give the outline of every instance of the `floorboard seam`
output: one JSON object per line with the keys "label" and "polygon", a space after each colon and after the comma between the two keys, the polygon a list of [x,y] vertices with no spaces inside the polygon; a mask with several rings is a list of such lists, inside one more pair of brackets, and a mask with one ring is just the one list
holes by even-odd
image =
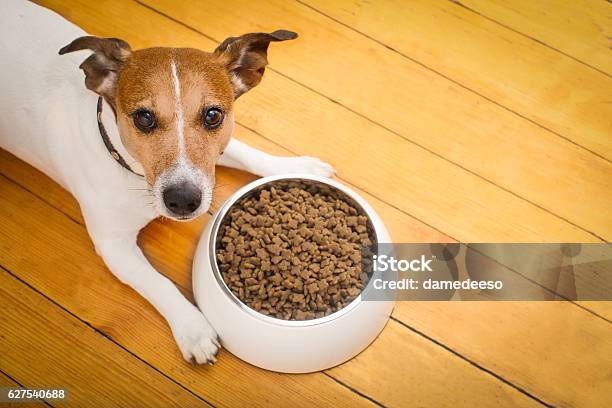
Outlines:
{"label": "floorboard seam", "polygon": [[472,360],[451,348],[440,342],[428,335],[415,328],[392,316],[391,319],[395,321],[409,330],[430,341],[473,366],[511,387],[542,405],[549,407],[553,407],[554,405],[548,403],[521,387],[515,384],[489,369]]}
{"label": "floorboard seam", "polygon": [[570,303],[580,308],[596,317],[601,319],[608,323],[612,323],[612,321],[596,312],[589,309],[583,306],[576,301],[545,286],[533,279],[520,273],[520,272],[500,262],[496,259],[483,252],[480,251],[474,248],[470,248],[475,252],[485,257],[504,268],[510,271],[518,276],[539,287],[543,289],[552,295],[557,296],[563,299],[562,301]]}
{"label": "floorboard seam", "polygon": [[[517,116],[539,127],[588,152],[600,158],[609,163],[612,163],[612,161],[599,153],[584,146],[561,134],[518,112],[472,89],[458,81],[416,59],[363,32],[358,30],[343,22],[313,7],[301,0],[294,0],[297,2],[323,16],[364,37],[403,57],[424,68],[472,93]],[[457,0],[447,0],[453,3],[457,4]],[[348,109],[352,111],[349,107]]]}
{"label": "floorboard seam", "polygon": [[[467,6],[458,0],[447,0],[452,3],[498,25],[506,29],[529,39],[543,46],[559,53],[569,58],[598,72],[608,77],[612,77],[610,74],[602,70],[563,51],[548,44],[543,41],[524,33],[490,17],[474,9]],[[611,0],[607,0],[608,2]]]}
{"label": "floorboard seam", "polygon": [[380,407],[381,407],[385,408],[386,406],[373,398],[360,391],[336,378],[325,371],[320,372],[335,382],[344,387],[363,398],[371,402]]}
{"label": "floorboard seam", "polygon": [[65,215],[68,219],[72,221],[78,225],[84,225],[80,221],[72,217],[71,215],[54,205],[43,197],[31,190],[14,179],[7,174],[5,172],[3,169],[0,169],[0,175],[16,186],[18,186],[39,199],[43,202]]}
{"label": "floorboard seam", "polygon": [[[27,387],[26,387],[18,381],[13,377],[0,368],[0,372],[17,384],[19,387],[24,388],[29,388]],[[40,399],[38,399],[38,401],[50,407],[53,407],[53,405],[48,402],[48,401]]]}
{"label": "floorboard seam", "polygon": [[62,310],[95,332],[108,340],[127,353],[155,371],[170,381],[194,396],[198,399],[213,407],[216,406],[204,398],[165,373],[130,350],[115,340],[110,335],[99,329],[90,323],[82,319],[62,305],[15,274],[4,265],[0,265],[1,268],[15,279],[43,297]]}
{"label": "floorboard seam", "polygon": [[[65,216],[79,226],[84,228],[87,231],[86,225],[77,219],[74,218],[69,214],[63,211],[59,208],[46,200],[38,194],[30,190],[21,184],[4,173],[5,172],[0,171],[0,175],[15,185],[33,195],[49,206]],[[179,283],[175,281],[170,277],[164,274],[162,274],[172,281],[177,287],[183,290],[188,293],[193,293],[190,289],[185,287]]]}
{"label": "floorboard seam", "polygon": [[[382,124],[375,121],[343,105],[339,102],[330,98],[307,86],[298,82],[271,68],[269,69],[282,76],[293,81],[307,89],[322,96],[346,109],[392,134],[435,156],[436,157],[453,165],[478,178],[519,199],[528,203],[552,216],[564,221],[580,230],[589,234],[601,241],[610,242],[606,239],[566,218],[529,199],[524,197],[508,188],[501,185],[452,160],[447,158],[440,154],[406,137]],[[246,128],[249,128],[239,121],[234,122]],[[388,203],[378,196],[374,196],[384,202]],[[357,186],[362,189],[364,187]]]}

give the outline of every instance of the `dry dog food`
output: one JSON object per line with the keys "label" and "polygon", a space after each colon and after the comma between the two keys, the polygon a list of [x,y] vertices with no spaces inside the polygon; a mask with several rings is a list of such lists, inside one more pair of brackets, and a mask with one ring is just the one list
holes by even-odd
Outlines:
{"label": "dry dog food", "polygon": [[308,320],[328,315],[344,307],[359,295],[369,277],[361,272],[362,247],[372,245],[373,235],[371,224],[360,208],[352,205],[336,190],[324,185],[302,185],[295,180],[282,185],[266,187],[238,201],[226,216],[219,230],[216,253],[219,267],[225,282],[234,294],[250,307],[263,314],[286,320]]}

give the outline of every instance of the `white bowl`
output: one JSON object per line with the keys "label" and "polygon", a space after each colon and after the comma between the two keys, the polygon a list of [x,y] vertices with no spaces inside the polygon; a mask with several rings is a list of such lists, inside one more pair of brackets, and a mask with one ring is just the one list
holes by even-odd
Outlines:
{"label": "white bowl", "polygon": [[[368,203],[352,190],[341,184],[330,179],[302,174],[290,174],[259,179],[245,186],[232,195],[214,215],[201,236],[194,259],[193,288],[196,302],[219,335],[223,347],[240,358],[256,366],[270,370],[289,373],[303,373],[323,370],[345,362],[356,355],[368,346],[385,326],[394,305],[393,301],[362,301],[361,295],[342,309],[325,317],[302,321],[289,321],[266,316],[252,309],[238,299],[225,284],[219,271],[215,257],[216,237],[223,218],[233,204],[259,187],[282,180],[299,180],[306,183],[322,183],[341,191],[363,209],[371,222],[377,243],[390,243],[390,237],[380,218]],[[370,281],[365,290],[373,283]]]}

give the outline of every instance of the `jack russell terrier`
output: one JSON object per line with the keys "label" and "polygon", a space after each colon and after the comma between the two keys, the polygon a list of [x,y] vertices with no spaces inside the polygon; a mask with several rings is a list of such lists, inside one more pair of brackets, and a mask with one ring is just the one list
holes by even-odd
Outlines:
{"label": "jack russell terrier", "polygon": [[[234,126],[233,101],[259,83],[267,64],[267,49],[270,42],[289,40],[298,37],[294,32],[281,30],[270,33],[254,33],[226,39],[211,53],[185,48],[151,48],[133,51],[124,40],[93,37],[55,13],[26,1],[6,0],[0,2],[0,93],[0,146],[46,173],[76,197],[97,252],[115,276],[147,299],[167,320],[183,357],[188,361],[213,363],[220,345],[215,332],[202,313],[179,292],[174,284],[151,266],[137,245],[137,236],[141,228],[159,215],[185,222],[205,213],[210,207],[215,179],[215,163],[264,176],[293,172],[330,176],[334,171],[331,166],[312,157],[278,157],[259,151],[231,138]],[[70,53],[81,50],[93,51],[89,57]]]}

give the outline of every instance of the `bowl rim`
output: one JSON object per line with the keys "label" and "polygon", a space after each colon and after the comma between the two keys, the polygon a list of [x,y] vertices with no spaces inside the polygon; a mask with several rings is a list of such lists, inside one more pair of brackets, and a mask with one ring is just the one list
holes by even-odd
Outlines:
{"label": "bowl rim", "polygon": [[221,288],[223,293],[238,307],[252,316],[262,321],[276,326],[293,327],[308,327],[327,323],[346,315],[362,303],[362,295],[372,284],[372,278],[356,298],[340,310],[323,317],[307,320],[286,320],[265,315],[250,307],[236,296],[230,289],[225,282],[218,267],[216,256],[216,246],[218,231],[223,220],[232,206],[244,196],[255,189],[270,183],[282,180],[307,180],[321,183],[341,191],[354,201],[367,216],[372,226],[378,244],[382,234],[379,225],[373,220],[378,220],[378,216],[373,211],[364,199],[348,187],[329,178],[301,173],[290,173],[286,174],[264,177],[256,180],[244,186],[231,195],[215,213],[208,241],[209,262],[217,283]]}

